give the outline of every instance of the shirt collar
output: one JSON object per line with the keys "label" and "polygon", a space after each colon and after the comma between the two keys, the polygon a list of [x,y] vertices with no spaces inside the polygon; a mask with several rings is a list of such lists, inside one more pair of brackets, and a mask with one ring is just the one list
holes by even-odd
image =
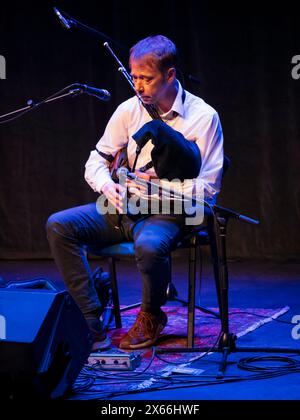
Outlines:
{"label": "shirt collar", "polygon": [[170,110],[166,113],[160,116],[164,119],[172,119],[176,116],[179,115],[184,118],[184,92],[182,87],[179,81],[177,79],[178,89],[177,95],[173,104]]}

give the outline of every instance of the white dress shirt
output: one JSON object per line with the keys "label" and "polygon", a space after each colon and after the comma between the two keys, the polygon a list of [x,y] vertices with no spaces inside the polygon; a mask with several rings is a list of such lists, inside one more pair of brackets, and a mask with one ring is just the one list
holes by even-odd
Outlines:
{"label": "white dress shirt", "polygon": [[[169,112],[160,116],[164,122],[179,132],[188,140],[196,142],[200,150],[202,161],[201,171],[198,178],[193,181],[204,190],[205,199],[213,204],[220,190],[223,164],[223,136],[221,124],[217,112],[202,99],[186,91],[185,101],[183,98],[183,89],[178,81],[178,92],[175,100]],[[118,150],[127,145],[127,151],[130,168],[132,167],[136,156],[136,143],[132,137],[144,124],[152,120],[146,110],[135,96],[121,104],[116,110],[108,123],[104,134],[97,144],[97,149],[107,155],[115,156]],[[89,158],[85,166],[85,179],[93,190],[100,193],[105,183],[112,182],[109,170],[109,162],[95,150],[90,153]],[[141,168],[151,161],[151,152],[153,146],[150,140],[143,148],[138,159],[137,169]],[[182,192],[187,193],[191,188],[191,183],[188,179],[182,183]],[[145,172],[155,177],[155,169],[151,168]]]}

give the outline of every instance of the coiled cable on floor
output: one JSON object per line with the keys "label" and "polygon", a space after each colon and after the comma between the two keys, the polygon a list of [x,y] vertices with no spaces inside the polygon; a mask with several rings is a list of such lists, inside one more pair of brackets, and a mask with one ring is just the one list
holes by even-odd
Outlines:
{"label": "coiled cable on floor", "polygon": [[[258,357],[243,358],[239,361],[237,365],[240,369],[247,371],[258,373],[264,373],[267,375],[281,375],[289,373],[295,373],[300,372],[300,361],[284,356],[260,356]],[[260,365],[260,363],[264,363],[266,365]],[[268,365],[268,363],[272,363],[272,365]]]}

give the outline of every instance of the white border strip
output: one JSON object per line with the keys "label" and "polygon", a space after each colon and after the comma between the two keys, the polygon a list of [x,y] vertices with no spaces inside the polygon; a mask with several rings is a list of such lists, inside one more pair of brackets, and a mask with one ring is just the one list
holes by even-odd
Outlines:
{"label": "white border strip", "polygon": [[[282,309],[278,312],[271,316],[267,318],[262,319],[261,321],[257,322],[245,330],[237,334],[236,333],[237,337],[241,337],[249,333],[254,331],[264,325],[276,319],[286,313],[291,309],[288,306]],[[253,316],[255,316],[255,310],[254,308]],[[234,315],[234,314],[235,313],[231,314]]]}

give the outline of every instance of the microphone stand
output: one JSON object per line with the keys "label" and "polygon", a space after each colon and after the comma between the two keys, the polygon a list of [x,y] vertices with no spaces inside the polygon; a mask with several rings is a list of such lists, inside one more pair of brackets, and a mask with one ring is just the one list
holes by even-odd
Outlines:
{"label": "microphone stand", "polygon": [[[129,48],[125,48],[124,46],[103,33],[99,31],[80,22],[74,18],[64,11],[58,11],[57,8],[54,8],[54,12],[58,17],[62,25],[66,29],[70,29],[74,28],[86,33],[99,40],[112,43],[122,50],[123,52],[127,52]],[[190,74],[185,76],[182,71],[180,71],[183,77],[186,77],[191,83],[199,85],[202,83],[200,79]]]}
{"label": "microphone stand", "polygon": [[[83,24],[64,12],[61,13],[56,7],[54,10],[60,20],[63,27],[67,29],[75,28],[80,30],[102,41],[105,41],[103,45],[106,48],[117,63],[119,67],[118,70],[120,71],[127,81],[142,105],[145,108],[152,119],[157,119],[162,121],[157,109],[154,105],[145,105],[142,100],[140,96],[136,91],[130,75],[122,63],[116,55],[110,46],[108,42],[112,42],[123,50],[125,48],[104,34],[88,26]],[[132,172],[134,172],[136,167],[138,158],[141,152],[141,147],[137,146],[136,155]]]}
{"label": "microphone stand", "polygon": [[[113,39],[101,32],[78,21],[74,18],[63,11],[60,12],[64,19],[64,22],[61,21],[62,26],[66,29],[70,29],[74,28],[86,33],[99,40],[107,42],[112,42],[122,50],[127,52],[127,50],[124,46],[113,40]],[[54,8],[54,10],[57,15],[56,9],[58,8]]]}
{"label": "microphone stand", "polygon": [[[166,348],[160,347],[156,347],[157,354],[176,353],[203,353],[203,356],[212,353],[221,353],[221,358],[216,378],[220,379],[224,378],[227,365],[228,356],[232,353],[273,353],[300,354],[300,348],[268,347],[240,347],[236,345],[237,336],[230,331],[229,320],[229,285],[227,261],[226,248],[227,226],[230,219],[238,219],[250,224],[259,225],[259,221],[238,213],[232,210],[215,205],[213,207],[214,211],[213,220],[209,221],[208,230],[211,243],[213,262],[216,279],[216,285],[219,309],[219,315],[221,322],[221,331],[216,344],[212,347],[195,347],[194,333],[195,313],[195,296],[194,283],[189,280],[189,303],[188,338],[187,347]],[[192,245],[193,271],[195,269],[197,238],[197,229],[191,240]]]}
{"label": "microphone stand", "polygon": [[[0,124],[4,124],[4,123],[12,121],[39,107],[44,104],[52,102],[70,96],[75,97],[85,92],[81,89],[76,88],[76,84],[66,87],[47,98],[39,102],[35,102],[31,99],[27,100],[27,106],[2,115],[0,115]],[[2,120],[7,117],[11,117],[3,121]],[[70,90],[66,93],[62,93],[68,90]],[[10,116],[16,115],[13,117]],[[74,89],[72,88],[74,85]]]}

